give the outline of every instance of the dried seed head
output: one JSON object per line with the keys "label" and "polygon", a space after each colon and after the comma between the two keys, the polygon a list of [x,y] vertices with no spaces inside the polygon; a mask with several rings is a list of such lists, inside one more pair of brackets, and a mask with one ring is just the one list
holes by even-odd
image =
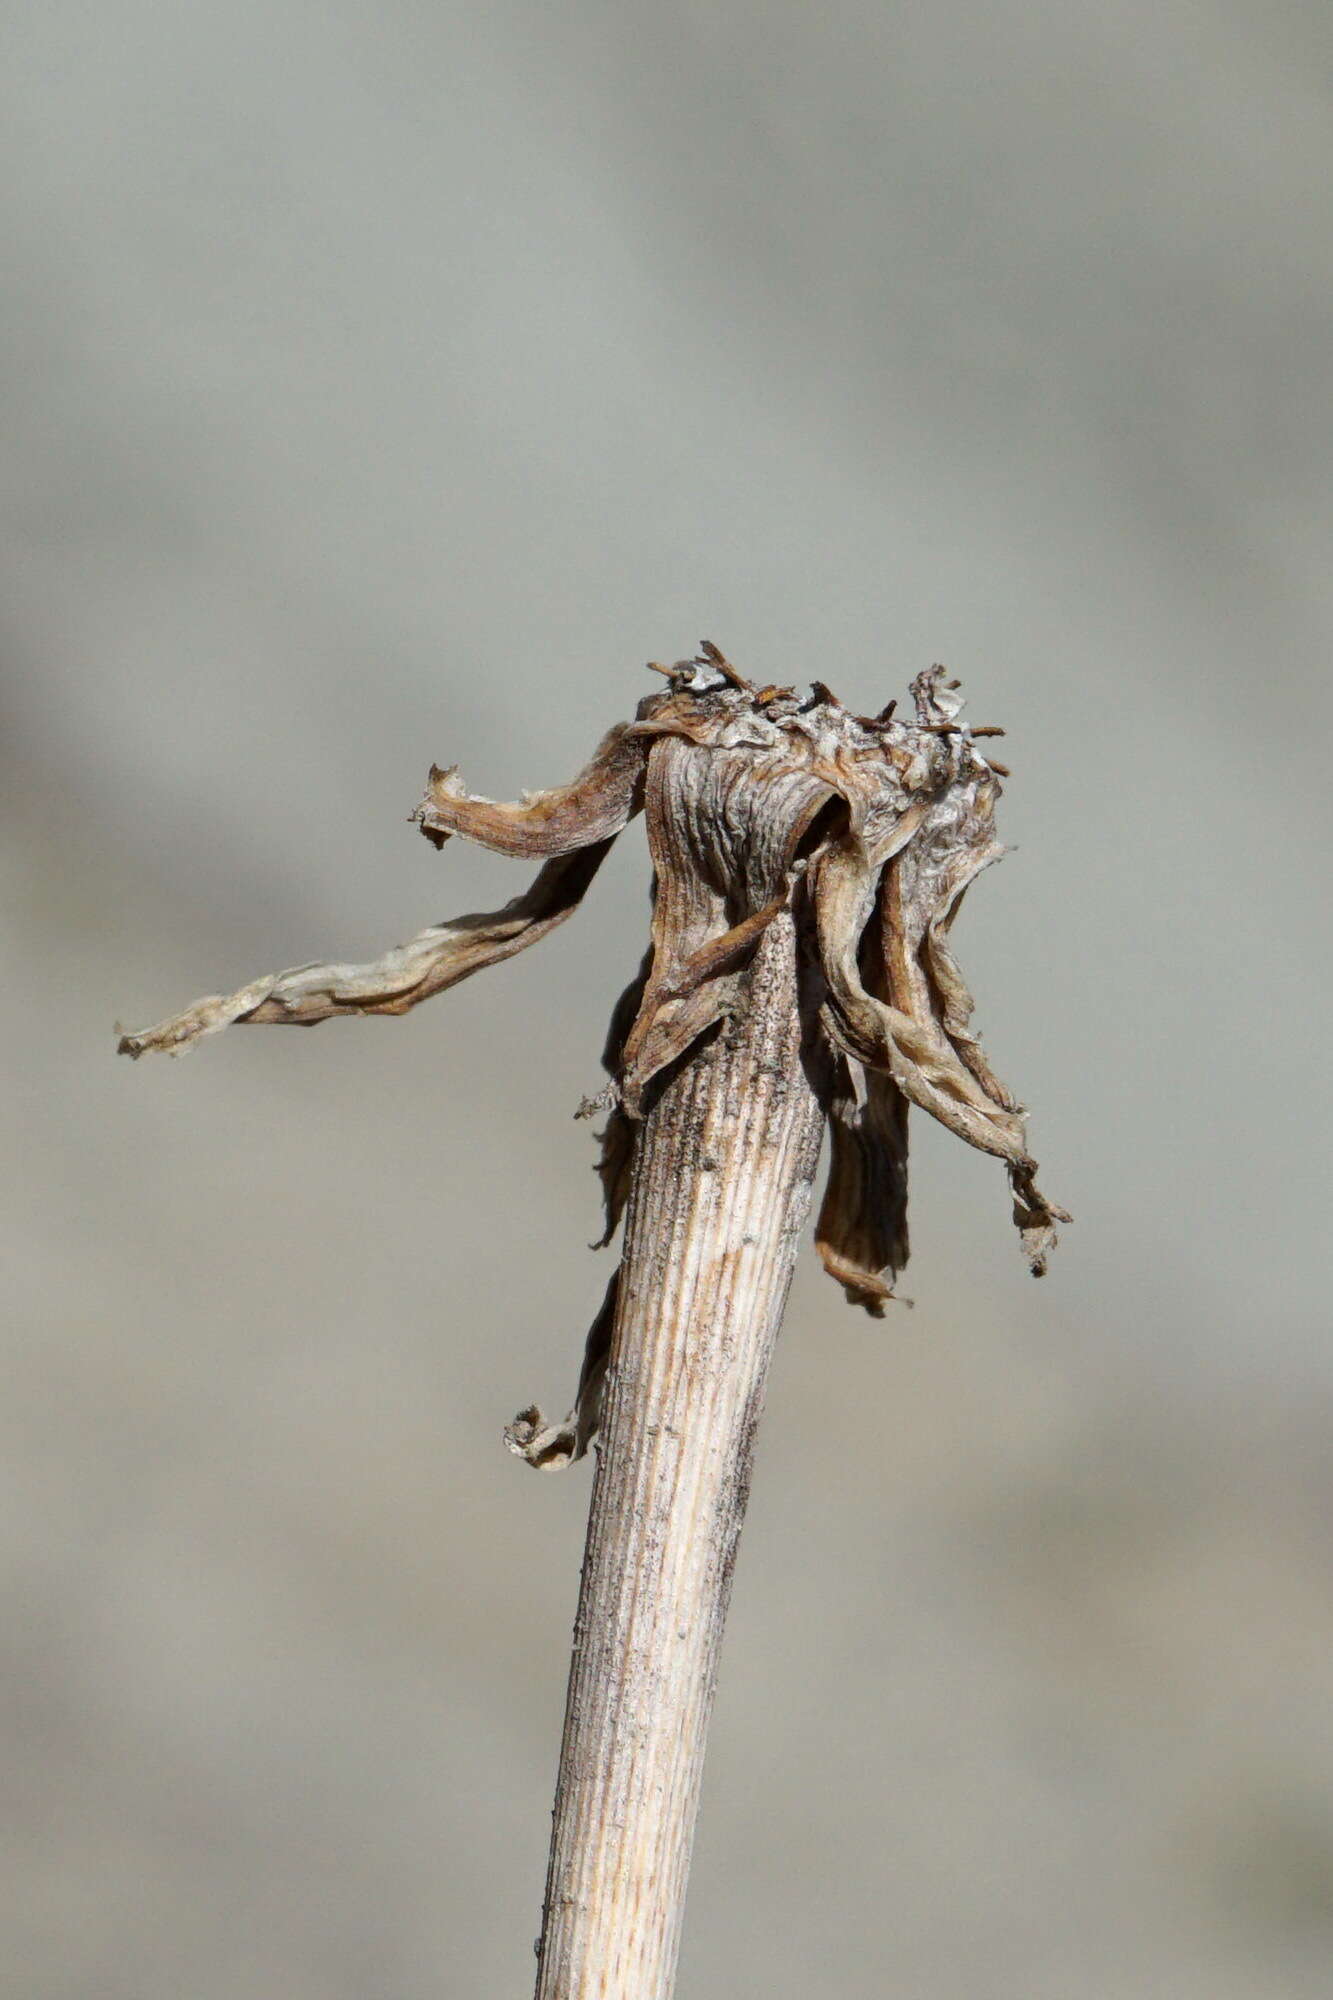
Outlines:
{"label": "dried seed head", "polygon": [[[546,860],[529,891],[499,912],[438,925],[368,966],[309,966],[263,979],[120,1042],[123,1053],[178,1052],[232,1022],[313,1022],[342,1013],[396,1013],[534,942],[573,911],[617,833],[642,809],[655,874],[651,949],[614,1015],[605,1061],[611,1076],[601,1169],[610,1238],[632,1174],[636,1128],[664,1072],[746,1004],[747,974],[759,941],[780,911],[791,910],[817,976],[809,983],[824,1051],[832,1159],[816,1237],[824,1263],[852,1300],[878,1316],[906,1259],[907,1107],[917,1105],[973,1145],[1006,1161],[1021,1238],[1033,1272],[1040,1276],[1064,1213],[1037,1191],[1020,1106],[991,1072],[971,1025],[972,1001],[949,941],[968,884],[1003,851],[993,829],[1000,778],[964,722],[960,684],[936,664],[912,681],[913,721],[899,719],[893,702],[872,719],[851,714],[821,681],[802,699],[792,689],[752,685],[707,641],[696,658],[657,668],[670,685],[641,702],[634,723],[612,729],[574,782],[504,805],[470,794],[452,770],[433,769],[416,821],[437,846],[456,833],[504,853]],[[565,1426],[546,1427],[532,1411],[510,1431],[512,1448],[542,1466],[580,1455],[594,1431],[615,1283],[593,1329],[578,1402]]]}

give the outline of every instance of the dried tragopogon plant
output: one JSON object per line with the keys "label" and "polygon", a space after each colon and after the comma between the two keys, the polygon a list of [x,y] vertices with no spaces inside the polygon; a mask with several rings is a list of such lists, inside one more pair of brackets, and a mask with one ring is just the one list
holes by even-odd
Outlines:
{"label": "dried tragopogon plant", "polygon": [[[913,1103],[973,1145],[1006,1161],[1023,1248],[1035,1275],[1042,1275],[1063,1213],[1037,1191],[1021,1107],[991,1071],[970,1024],[973,1004],[949,941],[966,887],[1004,851],[993,830],[1002,766],[987,757],[962,719],[958,685],[937,665],[912,682],[915,718],[854,716],[820,683],[802,700],[792,688],[753,687],[708,643],[699,657],[665,670],[670,688],[640,703],[635,722],[612,729],[574,783],[502,805],[469,793],[452,770],[434,769],[415,821],[439,848],[456,833],[506,855],[545,858],[532,886],[500,911],[436,925],[369,964],[312,964],[256,979],[228,997],[211,997],[118,1044],[132,1058],[154,1049],[178,1054],[230,1024],[317,1022],[347,1014],[398,1014],[541,939],[574,911],[619,831],[644,810],[655,874],[651,950],[615,1011],[604,1060],[612,1081],[579,1115],[607,1110],[600,1168],[610,1242],[625,1204],[646,1093],[697,1041],[744,1006],[747,973],[760,938],[779,912],[789,908],[824,980],[818,1027],[826,1046],[823,1099],[831,1137],[829,1176],[816,1234],[821,1260],[851,1301],[878,1318],[907,1259],[907,1113]],[[531,1463],[550,1468],[582,1455],[594,1433],[616,1281],[594,1323],[576,1405],[563,1425],[546,1429],[532,1410],[510,1427],[509,1440]]]}
{"label": "dried tragopogon plant", "polygon": [[1040,1276],[1064,1213],[1038,1192],[1020,1107],[990,1069],[971,1026],[972,1001],[951,948],[951,929],[968,884],[1003,851],[993,829],[1002,767],[980,747],[999,730],[967,727],[956,682],[935,666],[912,682],[913,715],[855,716],[820,682],[808,693],[746,681],[714,646],[663,672],[669,685],[607,736],[573,783],[502,805],[469,793],[453,772],[434,769],[416,821],[437,846],[455,834],[543,864],[529,889],[500,911],[435,926],[368,965],[319,964],[265,977],[119,1042],[123,1053],[179,1052],[231,1023],[312,1023],[350,1013],[397,1014],[536,941],[573,912],[621,828],[642,810],[655,872],[651,946],[614,1012],[604,1060],[611,1081],[583,1110],[605,1112],[600,1165],[609,1242],[628,1206],[623,1256],[590,1333],[574,1407],[561,1424],[525,1410],[505,1434],[511,1449],[541,1469],[581,1457],[600,1428],[604,1439],[590,1522],[540,1956],[538,1995],[669,1993],[709,1705],[764,1382],[825,1125],[832,1144],[816,1244],[849,1300],[881,1317],[907,1256],[907,1119],[913,1104],[1005,1164],[1024,1253]]}

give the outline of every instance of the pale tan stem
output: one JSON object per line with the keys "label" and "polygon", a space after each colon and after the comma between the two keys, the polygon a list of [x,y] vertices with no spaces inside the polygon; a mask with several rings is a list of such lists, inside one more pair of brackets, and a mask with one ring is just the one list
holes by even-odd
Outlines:
{"label": "pale tan stem", "polygon": [[569,1686],[537,1988],[538,2000],[667,2000],[672,1990],[708,1725],[735,1556],[747,1500],[756,1428],[817,1161],[822,1122],[807,1027],[818,1001],[801,1004],[796,925],[784,910],[759,944],[743,1016],[685,1062],[647,1116],[637,1149]]}

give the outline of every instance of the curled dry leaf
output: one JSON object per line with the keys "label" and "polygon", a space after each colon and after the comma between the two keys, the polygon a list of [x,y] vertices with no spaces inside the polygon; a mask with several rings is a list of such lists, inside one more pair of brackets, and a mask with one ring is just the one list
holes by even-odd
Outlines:
{"label": "curled dry leaf", "polygon": [[[936,666],[912,682],[914,720],[899,719],[893,702],[873,720],[851,714],[820,681],[804,699],[789,687],[752,687],[711,644],[696,658],[662,670],[670,686],[640,703],[635,722],[610,730],[587,768],[570,784],[503,805],[469,794],[453,773],[433,769],[416,821],[438,846],[457,833],[503,853],[546,860],[530,888],[501,911],[439,924],[367,965],[312,965],[264,978],[120,1041],[122,1053],[179,1052],[231,1023],[312,1023],[348,1013],[396,1014],[538,940],[573,912],[618,832],[642,809],[655,873],[650,952],[614,1013],[604,1060],[612,1081],[597,1103],[607,1111],[600,1165],[609,1241],[625,1203],[642,1115],[673,1068],[746,1006],[747,974],[759,942],[780,911],[792,913],[807,961],[806,997],[824,1050],[820,1086],[831,1133],[829,1177],[816,1235],[822,1261],[852,1301],[880,1317],[907,1256],[907,1119],[912,1104],[1007,1165],[1016,1224],[1033,1273],[1041,1275],[1064,1213],[1037,1190],[1021,1107],[992,1073],[971,1025],[973,1003],[951,947],[950,932],[968,885],[1003,852],[993,829],[1000,779],[963,721],[959,685]],[[528,1409],[510,1427],[505,1441],[531,1464],[546,1468],[582,1456],[596,1430],[618,1285],[614,1277],[593,1326],[573,1410],[559,1425]]]}

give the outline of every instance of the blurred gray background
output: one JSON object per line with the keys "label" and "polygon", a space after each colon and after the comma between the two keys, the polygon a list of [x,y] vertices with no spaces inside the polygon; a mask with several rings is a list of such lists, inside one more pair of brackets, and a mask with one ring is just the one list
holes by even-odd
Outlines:
{"label": "blurred gray background", "polygon": [[500,1426],[531,1397],[563,1409],[603,1279],[589,1131],[570,1122],[647,921],[641,831],[631,828],[582,913],[546,945],[403,1020],[224,1036],[183,1064],[114,1062],[111,1035],[279,965],[371,953],[440,917],[505,901],[528,871],[455,844],[438,855],[405,823],[433,758],[497,796],[565,779],[651,684],[640,665],[712,638],[763,678],[824,677],[853,707],[878,706],[934,658],[965,676],[975,719],[1009,726],[1003,832],[1019,849],[972,897],[958,936],[992,1058],[1030,1104],[1044,1184],[1078,1216],[1044,1286],[1025,1277],[998,1168],[916,1120],[912,1310],[875,1326],[804,1262],[778,1358],[720,1691],[680,1993],[992,2000],[1265,2000],[1326,1993],[1333,1942],[1333,1762],[1326,913],[1333,26],[1324,0],[1083,5],[501,5],[47,2],[3,9],[0,128],[2,645],[8,1330],[3,1407],[3,1990],[21,2000],[477,2000],[529,1991],[589,1468],[539,1481],[501,1451]]}

